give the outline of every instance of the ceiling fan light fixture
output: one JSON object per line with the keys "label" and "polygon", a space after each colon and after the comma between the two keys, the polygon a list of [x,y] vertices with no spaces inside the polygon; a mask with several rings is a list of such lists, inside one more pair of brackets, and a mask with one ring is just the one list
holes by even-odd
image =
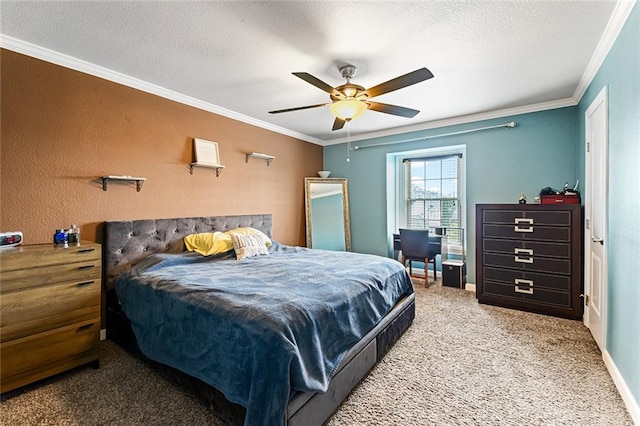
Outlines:
{"label": "ceiling fan light fixture", "polygon": [[362,86],[350,82],[356,71],[356,67],[352,65],[345,65],[340,68],[341,76],[346,79],[346,83],[335,88],[307,72],[294,72],[293,75],[329,94],[331,102],[327,103],[270,111],[268,113],[273,114],[303,110],[314,108],[329,106],[335,118],[332,131],[340,130],[347,123],[363,114],[365,110],[370,109],[377,112],[408,118],[412,118],[421,111],[415,109],[373,101],[369,99],[431,79],[434,75],[425,67],[421,68],[366,89]]}
{"label": "ceiling fan light fixture", "polygon": [[367,103],[356,99],[343,99],[345,100],[334,101],[330,106],[330,108],[335,117],[345,121],[350,121],[362,115],[368,107]]}

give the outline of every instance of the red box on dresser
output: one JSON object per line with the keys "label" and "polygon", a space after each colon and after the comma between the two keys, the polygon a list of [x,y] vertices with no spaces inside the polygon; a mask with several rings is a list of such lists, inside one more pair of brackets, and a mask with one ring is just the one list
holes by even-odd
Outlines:
{"label": "red box on dresser", "polygon": [[556,195],[540,195],[541,204],[580,204],[581,202],[579,194],[571,195],[558,194]]}

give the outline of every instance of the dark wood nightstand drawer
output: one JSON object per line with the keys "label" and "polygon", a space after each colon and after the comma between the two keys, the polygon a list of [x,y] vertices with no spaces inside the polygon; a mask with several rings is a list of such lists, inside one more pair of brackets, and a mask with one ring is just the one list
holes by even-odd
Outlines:
{"label": "dark wood nightstand drawer", "polygon": [[22,291],[5,292],[0,299],[0,341],[3,342],[89,319],[100,316],[100,301],[101,279],[89,279],[28,288]]}
{"label": "dark wood nightstand drawer", "polygon": [[92,320],[74,324],[61,328],[6,342],[0,344],[0,357],[2,361],[0,367],[2,378],[0,392],[5,392],[83,364],[98,360],[99,354],[100,317],[96,317]]}

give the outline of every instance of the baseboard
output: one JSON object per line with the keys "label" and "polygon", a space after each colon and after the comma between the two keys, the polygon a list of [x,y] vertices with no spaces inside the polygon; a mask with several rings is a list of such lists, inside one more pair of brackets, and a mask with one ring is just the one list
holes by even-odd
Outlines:
{"label": "baseboard", "polygon": [[106,340],[107,334],[107,330],[105,329],[101,329],[100,332],[100,340]]}
{"label": "baseboard", "polygon": [[616,366],[614,361],[609,354],[608,351],[603,351],[603,360],[607,369],[615,384],[635,424],[640,426],[640,407],[627,385],[626,382]]}
{"label": "baseboard", "polygon": [[[424,270],[419,268],[414,268],[413,271],[413,275],[420,278],[424,279]],[[465,285],[465,290],[468,291],[475,292],[476,290],[476,284],[467,282]],[[442,279],[442,275],[440,271],[437,271],[436,273],[437,278]],[[430,276],[434,272],[430,271],[429,271]],[[408,267],[407,270],[408,272]]]}
{"label": "baseboard", "polygon": [[[423,278],[424,276],[424,269],[420,268],[413,268],[413,275],[419,278]],[[436,271],[436,279],[438,278],[442,278],[441,272],[440,271]],[[429,271],[429,277],[431,277],[434,271],[430,270]],[[407,268],[406,267],[408,273],[409,270],[407,266]]]}

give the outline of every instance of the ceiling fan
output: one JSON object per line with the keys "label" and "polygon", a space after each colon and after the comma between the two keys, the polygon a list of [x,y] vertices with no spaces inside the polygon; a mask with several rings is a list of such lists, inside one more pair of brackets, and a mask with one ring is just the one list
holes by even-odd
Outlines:
{"label": "ceiling fan", "polygon": [[346,79],[346,83],[335,88],[306,72],[296,72],[292,74],[324,91],[329,94],[332,102],[272,111],[268,113],[275,114],[320,107],[329,106],[336,117],[333,126],[332,131],[341,129],[346,123],[359,116],[367,109],[375,111],[409,118],[413,117],[421,111],[394,105],[371,101],[369,99],[433,78],[433,74],[426,68],[422,68],[390,80],[365,90],[362,86],[351,83],[351,79],[355,75],[356,67],[352,65],[345,65],[339,68],[342,77]]}

